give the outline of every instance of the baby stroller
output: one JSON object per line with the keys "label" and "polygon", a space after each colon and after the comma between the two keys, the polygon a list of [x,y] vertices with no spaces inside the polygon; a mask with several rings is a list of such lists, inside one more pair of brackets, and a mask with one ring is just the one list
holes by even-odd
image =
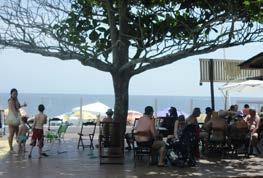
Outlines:
{"label": "baby stroller", "polygon": [[191,124],[186,126],[183,130],[181,137],[177,140],[171,139],[167,141],[167,158],[169,162],[173,165],[180,167],[190,166],[191,167],[196,166],[196,160],[195,156],[196,150],[198,146],[199,140],[197,136],[198,125],[194,124]]}

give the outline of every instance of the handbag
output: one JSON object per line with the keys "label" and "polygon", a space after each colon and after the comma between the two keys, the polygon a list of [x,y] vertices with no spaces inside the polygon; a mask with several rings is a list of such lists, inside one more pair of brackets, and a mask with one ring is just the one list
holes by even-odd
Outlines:
{"label": "handbag", "polygon": [[6,123],[7,125],[18,126],[20,123],[20,117],[18,114],[18,118],[17,116],[16,118],[13,112],[8,112],[7,118],[6,119]]}

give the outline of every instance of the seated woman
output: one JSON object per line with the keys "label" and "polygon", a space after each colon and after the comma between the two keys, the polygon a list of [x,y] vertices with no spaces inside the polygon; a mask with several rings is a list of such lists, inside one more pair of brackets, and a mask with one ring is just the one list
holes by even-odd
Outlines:
{"label": "seated woman", "polygon": [[155,121],[153,117],[153,109],[150,105],[145,108],[145,112],[143,116],[139,119],[135,129],[135,139],[138,146],[142,146],[151,147],[152,157],[157,153],[159,153],[159,157],[158,166],[164,166],[165,147],[165,143],[160,136],[159,137],[155,127]]}
{"label": "seated woman", "polygon": [[199,124],[197,119],[200,115],[201,113],[200,108],[196,107],[198,108],[194,108],[192,114],[188,117],[186,121],[188,127],[189,125],[194,127],[193,128],[195,129],[195,135],[196,141],[197,139],[195,146],[194,144],[195,148],[195,156],[198,160],[200,157],[199,146],[198,142],[199,144],[200,138],[200,129]]}
{"label": "seated woman", "polygon": [[172,135],[174,131],[175,120],[176,121],[178,119],[177,110],[175,107],[170,107],[169,111],[169,115],[167,112],[166,117],[163,117],[160,121],[160,123],[161,127],[165,127],[167,130],[168,131],[164,133],[164,136]]}
{"label": "seated woman", "polygon": [[230,142],[229,143],[234,149],[235,150],[239,149],[241,151],[245,151],[243,152],[247,153],[248,146],[249,144],[248,131],[248,126],[243,117],[243,113],[240,111],[238,111],[235,116],[235,122],[229,125],[228,130],[228,138]]}
{"label": "seated woman", "polygon": [[181,137],[183,129],[185,128],[186,124],[185,118],[184,115],[181,115],[177,118],[179,119],[175,121],[174,128],[174,134],[172,135],[168,135],[167,142],[179,140],[180,136]]}
{"label": "seated woman", "polygon": [[[183,116],[179,116],[178,121],[175,125],[174,134],[171,139],[169,140],[170,139],[166,140],[173,150],[178,157],[177,162],[179,163],[178,166],[185,166],[183,165],[195,166],[196,164],[196,159],[200,159],[199,148],[199,125],[196,118],[200,116],[200,108],[195,108],[193,111],[192,115],[186,120],[189,122],[186,122]],[[170,140],[175,139],[177,139],[175,138],[180,139],[173,142]],[[170,155],[170,151],[168,157],[168,159]]]}
{"label": "seated woman", "polygon": [[224,119],[227,115],[227,111],[221,110],[218,112],[213,112],[212,117],[212,118],[207,124],[209,128],[210,126],[211,131],[209,140],[212,141],[220,141],[220,142],[225,140],[225,135],[227,127],[226,120]]}

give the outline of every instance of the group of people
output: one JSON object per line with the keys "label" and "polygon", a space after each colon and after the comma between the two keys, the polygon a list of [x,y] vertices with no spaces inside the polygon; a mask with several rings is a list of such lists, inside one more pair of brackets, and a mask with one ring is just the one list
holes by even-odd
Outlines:
{"label": "group of people", "polygon": [[[207,151],[209,139],[224,139],[225,133],[230,127],[244,128],[248,128],[250,136],[250,141],[253,153],[254,151],[260,152],[257,148],[257,142],[259,135],[259,131],[263,129],[263,122],[261,122],[259,117],[254,109],[249,108],[249,105],[245,104],[243,111],[238,111],[237,105],[232,105],[227,112],[222,110],[218,112],[213,111],[210,107],[206,107],[206,116],[202,128],[199,128],[199,124],[197,120],[201,113],[200,108],[194,108],[192,114],[187,118],[183,115],[177,115],[177,111],[175,107],[171,107],[167,116],[169,118],[168,122],[163,122],[161,126],[168,129],[167,141],[175,141],[181,139],[184,129],[189,125],[195,125],[195,137],[197,140],[202,139],[203,143],[203,148]],[[138,121],[134,129],[133,136],[138,146],[147,146],[151,148],[151,153],[154,155],[158,155],[159,160],[153,159],[151,160],[160,166],[165,166],[166,146],[167,145],[163,139],[163,135],[157,130],[155,118],[153,116],[154,112],[153,107],[147,106],[142,117],[138,119]],[[10,91],[10,97],[8,100],[8,114],[6,120],[9,130],[9,135],[8,140],[10,151],[13,152],[13,139],[15,134],[18,145],[18,153],[25,152],[25,144],[28,138],[29,133],[29,129],[26,116],[21,116],[19,110],[22,107],[27,107],[25,102],[22,106],[17,99],[18,92],[15,88]],[[28,157],[31,158],[32,150],[38,141],[39,153],[39,158],[41,158],[43,145],[44,136],[43,125],[47,123],[47,117],[44,113],[45,107],[41,103],[38,107],[39,113],[35,115],[32,127],[33,132],[31,142],[31,148]],[[113,112],[110,108],[106,113],[107,117],[103,119],[103,122],[113,122]],[[194,154],[196,158],[200,158],[199,149],[199,140],[197,141],[195,147]],[[131,135],[127,134],[125,136],[127,140],[131,139]],[[129,140],[127,141],[129,149],[131,148]]]}
{"label": "group of people", "polygon": [[203,125],[202,130],[200,135],[203,142],[203,149],[205,153],[208,149],[208,144],[209,140],[222,140],[226,139],[226,135],[230,139],[236,135],[244,133],[236,133],[234,132],[247,131],[247,146],[249,150],[249,154],[259,154],[260,152],[257,145],[258,145],[259,134],[262,130],[262,122],[260,122],[260,118],[255,109],[251,109],[248,104],[245,104],[243,109],[240,112],[237,105],[232,105],[227,111],[221,110],[218,112],[214,112],[210,107],[206,108],[206,117]]}
{"label": "group of people", "polygon": [[[17,89],[13,88],[10,92],[10,97],[8,100],[8,113],[6,119],[6,123],[8,126],[9,131],[8,142],[10,150],[10,152],[14,152],[13,145],[13,141],[15,134],[18,145],[18,153],[25,153],[26,151],[26,141],[27,141],[30,129],[28,124],[27,123],[28,116],[21,116],[20,111],[19,111],[21,107],[26,107],[27,105],[25,102],[22,106],[20,103],[18,99],[18,93]],[[36,145],[37,141],[38,142],[39,152],[39,158],[43,157],[42,156],[42,150],[44,143],[44,136],[43,125],[47,123],[47,115],[44,114],[45,107],[41,103],[38,107],[38,109],[39,113],[35,115],[33,122],[32,128],[31,128],[33,133],[32,136],[30,146],[31,144],[31,146],[28,157],[31,158],[32,153],[33,149]]]}
{"label": "group of people", "polygon": [[[138,120],[135,126],[134,131],[134,137],[136,142],[138,146],[147,146],[151,148],[151,154],[152,158],[151,160],[151,164],[156,164],[159,166],[165,166],[166,151],[167,143],[163,139],[163,134],[159,132],[155,126],[155,118],[153,117],[154,109],[150,106],[145,107],[144,115],[140,118]],[[167,127],[167,131],[171,134],[167,136],[167,142],[174,142],[180,139],[183,133],[184,128],[185,128],[189,125],[193,126],[194,130],[194,137],[198,140],[199,138],[199,128],[198,124],[197,117],[199,117],[201,113],[200,108],[195,108],[190,116],[186,120],[184,115],[177,116],[176,109],[177,108],[171,107],[169,113],[167,117],[171,118],[167,125],[167,122],[163,122],[161,126],[163,127]],[[194,146],[194,156],[199,159],[199,153],[198,142]],[[168,130],[171,130],[172,125],[172,133]],[[156,154],[158,159],[156,161]]]}
{"label": "group of people", "polygon": [[[254,109],[249,108],[249,104],[245,104],[243,110],[239,111],[237,105],[232,105],[228,111],[222,110],[217,112],[209,107],[206,108],[206,116],[203,125],[199,127],[200,124],[197,119],[201,113],[200,108],[194,108],[192,114],[187,118],[184,117],[184,115],[179,115],[175,114],[177,108],[171,107],[167,116],[169,122],[166,121],[161,124],[162,127],[166,127],[169,134],[168,135],[166,141],[171,143],[176,141],[181,144],[183,143],[178,141],[183,138],[183,132],[187,130],[186,128],[190,125],[194,126],[194,134],[190,137],[195,137],[195,140],[192,151],[194,156],[196,159],[200,158],[199,145],[199,141],[201,140],[203,144],[204,154],[208,149],[208,145],[210,140],[216,141],[225,140],[226,138],[227,132],[234,132],[232,128],[244,128],[248,130],[247,136],[250,149],[249,152],[251,154],[257,154],[261,152],[258,148],[259,135],[263,128],[263,121],[260,122],[260,118]],[[152,150],[152,154],[158,153],[159,155],[158,165],[163,167],[167,149],[167,143],[163,140],[162,135],[158,131],[155,126],[155,119],[153,116],[153,108],[150,106],[146,106],[144,114],[137,122],[134,129],[134,134],[135,140],[138,146],[149,146]],[[128,134],[126,134],[126,138],[128,141]]]}

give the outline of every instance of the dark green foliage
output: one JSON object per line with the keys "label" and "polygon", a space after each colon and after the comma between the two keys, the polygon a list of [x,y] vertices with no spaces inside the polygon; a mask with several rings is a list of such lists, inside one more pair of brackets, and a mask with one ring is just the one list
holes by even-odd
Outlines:
{"label": "dark green foliage", "polygon": [[[201,34],[209,35],[211,33],[218,33],[219,31],[215,24],[221,24],[230,19],[235,18],[244,23],[249,23],[252,25],[254,21],[262,22],[262,0],[253,1],[243,0],[218,0],[214,1],[188,0],[146,0],[136,1],[129,1],[127,17],[127,30],[121,33],[127,36],[131,45],[137,48],[145,48],[153,46],[160,43],[164,40],[189,40],[196,41]],[[73,0],[71,7],[71,11],[68,15],[68,18],[61,23],[53,26],[56,31],[58,36],[71,43],[78,45],[84,52],[87,46],[95,47],[97,52],[103,52],[105,49],[110,48],[111,40],[108,15],[104,1],[94,0]],[[120,3],[116,0],[111,1],[113,14],[115,18],[115,22],[119,31],[119,13]],[[213,23],[209,22],[220,16],[220,20]]]}

